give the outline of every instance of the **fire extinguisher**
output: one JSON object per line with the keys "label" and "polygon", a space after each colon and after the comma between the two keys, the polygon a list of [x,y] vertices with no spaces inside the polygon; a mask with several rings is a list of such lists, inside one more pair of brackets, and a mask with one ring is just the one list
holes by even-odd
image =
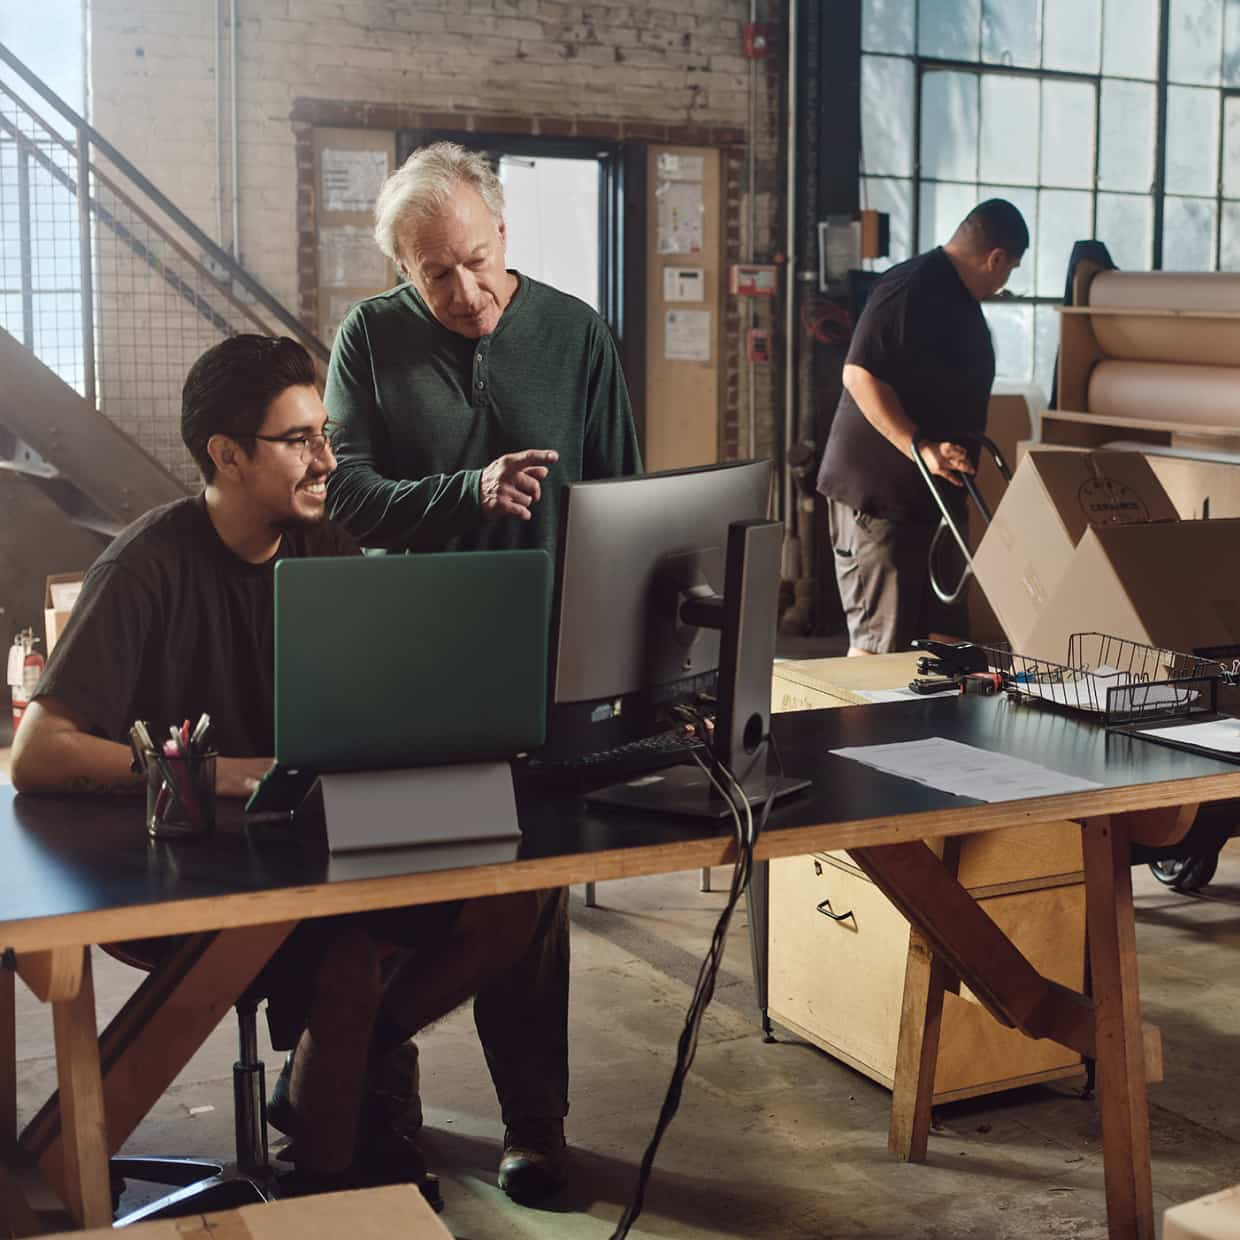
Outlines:
{"label": "fire extinguisher", "polygon": [[9,652],[8,663],[8,681],[11,687],[13,728],[15,732],[33,695],[35,687],[45,666],[44,656],[34,648],[38,641],[31,628],[26,628],[17,635]]}

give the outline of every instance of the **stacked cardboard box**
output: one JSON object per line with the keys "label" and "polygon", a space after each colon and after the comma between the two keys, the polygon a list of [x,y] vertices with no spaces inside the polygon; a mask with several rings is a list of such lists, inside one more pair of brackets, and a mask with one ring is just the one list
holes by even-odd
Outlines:
{"label": "stacked cardboard box", "polygon": [[1143,455],[1133,452],[1071,452],[1031,450],[1025,454],[974,557],[975,576],[1016,652],[1055,661],[1066,660],[1070,635],[1079,632],[1095,632],[1177,650],[1221,649],[1240,643],[1240,577],[1231,570],[1240,552],[1240,520],[1183,521]]}

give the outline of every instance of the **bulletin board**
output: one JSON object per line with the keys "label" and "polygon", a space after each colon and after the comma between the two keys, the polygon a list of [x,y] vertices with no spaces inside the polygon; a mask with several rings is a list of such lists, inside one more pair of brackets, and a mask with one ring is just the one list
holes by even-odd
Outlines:
{"label": "bulletin board", "polygon": [[373,240],[373,208],[381,182],[395,169],[396,133],[366,129],[321,127],[315,129],[315,164],[318,336],[330,345],[341,321],[355,302],[392,287],[399,277],[394,267],[386,260]]}
{"label": "bulletin board", "polygon": [[711,148],[651,145],[647,154],[647,250],[645,466],[652,471],[713,463],[719,460],[724,278],[719,150]]}

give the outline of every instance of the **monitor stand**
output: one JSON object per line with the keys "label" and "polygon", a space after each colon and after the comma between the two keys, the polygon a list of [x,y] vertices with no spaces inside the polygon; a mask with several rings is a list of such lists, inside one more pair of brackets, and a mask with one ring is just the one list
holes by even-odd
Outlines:
{"label": "monitor stand", "polygon": [[409,846],[518,838],[520,834],[510,762],[460,763],[390,770],[331,773],[321,775],[297,811],[297,822],[319,826],[324,832],[330,853]]}
{"label": "monitor stand", "polygon": [[[729,525],[724,596],[687,599],[680,607],[680,618],[687,624],[721,629],[718,704],[711,748],[735,777],[750,805],[758,806],[809,787],[810,780],[781,777],[770,773],[769,717],[778,610],[780,563],[784,526],[779,522],[752,519]],[[729,817],[730,806],[716,791],[706,773],[695,764],[673,767],[641,775],[586,795],[587,802],[714,819]]]}

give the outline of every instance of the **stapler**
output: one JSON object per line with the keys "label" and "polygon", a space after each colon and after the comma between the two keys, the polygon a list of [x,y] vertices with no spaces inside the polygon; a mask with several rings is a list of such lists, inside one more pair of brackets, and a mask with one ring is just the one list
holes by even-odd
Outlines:
{"label": "stapler", "polygon": [[909,688],[917,694],[932,694],[955,688],[960,692],[990,695],[1001,691],[1004,685],[1002,674],[990,671],[986,650],[970,642],[947,642],[930,639],[914,639],[912,648],[928,652],[918,659],[916,667],[918,678],[910,682]]}
{"label": "stapler", "polygon": [[939,676],[954,678],[990,671],[986,650],[970,642],[949,642],[926,638],[913,640],[911,644],[914,649],[928,652],[917,661],[917,672],[919,676]]}

